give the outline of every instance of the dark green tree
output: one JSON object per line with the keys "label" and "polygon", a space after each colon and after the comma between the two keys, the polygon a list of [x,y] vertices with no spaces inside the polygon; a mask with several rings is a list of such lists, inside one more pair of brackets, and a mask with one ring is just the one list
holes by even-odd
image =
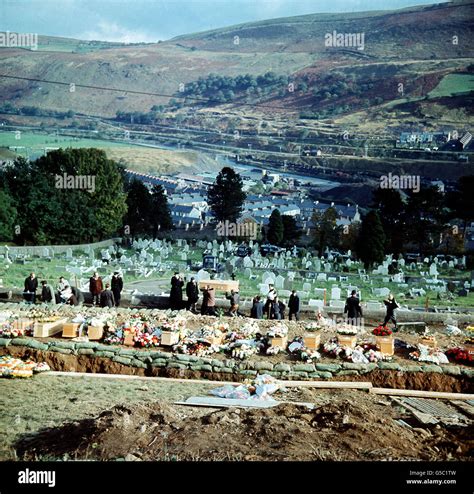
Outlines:
{"label": "dark green tree", "polygon": [[314,224],[313,244],[321,256],[326,248],[326,247],[331,248],[337,247],[340,231],[336,223],[338,216],[337,212],[334,207],[329,207],[322,213],[318,211],[315,211],[312,217],[312,221]]}
{"label": "dark green tree", "polygon": [[297,226],[297,222],[293,216],[286,215],[282,215],[281,218],[283,225],[284,234],[283,237],[283,245],[290,246],[294,245],[301,236],[302,232]]}
{"label": "dark green tree", "polygon": [[140,180],[136,178],[133,178],[126,183],[125,189],[127,193],[127,212],[124,221],[127,226],[128,224],[131,235],[144,234],[150,234],[152,230],[151,213],[153,209],[152,195],[146,185]]}
{"label": "dark green tree", "polygon": [[379,214],[382,225],[386,236],[386,240],[384,252],[387,254],[391,253],[395,255],[402,252],[405,239],[405,234],[406,230],[404,226],[406,217],[405,212],[405,206],[398,190],[392,189],[384,189],[378,188],[373,191],[373,199],[371,208],[376,210]]}
{"label": "dark green tree", "polygon": [[474,221],[474,175],[460,177],[458,181],[458,190],[448,194],[447,201],[449,208],[450,206],[451,212],[450,217],[454,219],[459,219],[463,222],[462,231],[463,238],[465,238],[467,224]]}
{"label": "dark green tree", "polygon": [[13,200],[5,190],[0,189],[0,241],[5,242],[10,242],[14,240],[14,227],[17,215],[17,211],[13,204]]}
{"label": "dark green tree", "polygon": [[155,236],[159,230],[166,231],[173,229],[173,224],[169,207],[166,195],[162,186],[158,184],[153,186],[151,196],[151,202],[150,219],[152,227],[153,236]]}
{"label": "dark green tree", "polygon": [[364,264],[366,270],[376,263],[380,263],[384,260],[385,235],[378,212],[374,210],[370,210],[364,218],[363,218],[359,233],[357,244],[357,253],[359,257]]}
{"label": "dark green tree", "polygon": [[231,222],[236,222],[242,212],[246,195],[243,189],[243,185],[242,180],[239,174],[229,167],[224,167],[217,176],[214,184],[209,187],[208,192],[208,203],[210,208],[213,213],[215,218],[218,222],[227,220]]}
{"label": "dark green tree", "polygon": [[441,235],[446,227],[446,222],[448,217],[447,210],[445,206],[445,198],[437,187],[432,186],[428,187],[423,187],[417,192],[412,192],[409,198],[406,208],[406,218],[407,236],[410,243],[415,244],[421,254],[428,253],[432,253],[439,244]]}
{"label": "dark green tree", "polygon": [[110,237],[121,227],[123,217],[126,211],[126,199],[123,189],[122,169],[114,161],[107,159],[105,151],[91,148],[89,149],[63,149],[52,151],[35,161],[29,162],[20,158],[4,170],[2,175],[18,213],[17,221],[21,230],[17,240],[23,242],[36,244],[53,243],[73,243],[95,241]]}
{"label": "dark green tree", "polygon": [[270,243],[276,245],[282,245],[284,238],[284,225],[282,219],[281,213],[278,209],[274,209],[271,214],[269,220],[267,231],[267,238]]}

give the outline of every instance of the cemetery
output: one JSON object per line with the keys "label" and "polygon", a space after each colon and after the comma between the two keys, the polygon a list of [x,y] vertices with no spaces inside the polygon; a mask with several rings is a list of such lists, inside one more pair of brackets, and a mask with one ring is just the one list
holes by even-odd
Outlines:
{"label": "cemetery", "polygon": [[[59,400],[63,388],[86,408],[80,413],[68,403],[49,414],[52,429],[42,430],[46,417],[29,418],[28,427],[38,434],[24,435],[23,422],[17,420],[0,442],[0,458],[10,459],[13,451],[21,459],[72,457],[80,459],[158,459],[163,453],[163,444],[144,449],[142,441],[151,439],[142,429],[156,412],[164,417],[161,430],[179,426],[190,435],[207,433],[184,448],[184,435],[175,435],[167,447],[180,459],[223,459],[225,454],[215,440],[225,427],[233,448],[232,459],[282,459],[263,441],[254,457],[249,450],[251,442],[241,441],[243,419],[256,425],[262,416],[274,424],[271,442],[284,445],[286,417],[294,416],[299,428],[317,445],[325,436],[311,424],[327,413],[329,432],[346,438],[352,428],[361,432],[346,442],[370,452],[377,443],[380,452],[360,456],[350,447],[340,447],[337,453],[323,453],[319,459],[385,459],[387,447],[393,459],[464,459],[470,455],[465,433],[472,425],[474,322],[471,279],[463,258],[444,263],[432,258],[413,262],[387,257],[381,265],[367,272],[348,252],[342,261],[329,252],[318,258],[305,251],[262,255],[258,243],[250,242],[246,257],[237,255],[240,244],[234,242],[136,239],[124,245],[119,238],[98,244],[57,247],[1,247],[2,265],[0,295],[0,375],[7,389],[18,380],[30,389],[45,386],[52,401]],[[197,280],[199,287],[210,285],[216,287],[217,316],[199,315],[186,310],[169,310],[170,279],[175,272]],[[85,303],[80,305],[26,303],[22,297],[22,280],[31,272],[55,285],[61,275],[85,293]],[[260,294],[264,300],[271,284],[286,304],[291,291],[296,289],[301,301],[300,321],[249,319],[252,297]],[[124,291],[120,307],[104,308],[92,306],[88,279],[96,270],[106,284],[115,270],[123,273]],[[107,430],[114,431],[125,415],[132,417],[134,428],[124,442],[91,453],[82,450],[82,437],[91,443],[107,444]],[[354,289],[359,295],[364,317],[355,325],[348,324],[344,315],[345,300]],[[391,292],[398,299],[398,332],[380,325],[386,312],[382,303]],[[240,291],[242,317],[227,317],[229,303],[224,296],[230,288]],[[295,451],[283,453],[286,459],[314,459],[312,452],[295,438]],[[13,392],[8,396],[9,414],[28,405],[29,399]],[[88,438],[85,410],[92,416],[98,436]],[[111,391],[127,405],[118,406],[105,395]],[[370,431],[363,425],[369,415],[378,426]],[[245,426],[253,437],[260,437],[257,425]],[[106,424],[101,414],[105,406],[114,407],[105,412],[110,419]],[[152,390],[163,399],[158,404],[148,393]],[[68,438],[59,444],[54,434],[66,434]],[[77,416],[76,425],[70,426],[68,418]],[[89,392],[95,399],[83,401]],[[350,428],[337,424],[351,422]],[[456,450],[444,444],[456,444]],[[232,431],[224,424],[234,424]]]}

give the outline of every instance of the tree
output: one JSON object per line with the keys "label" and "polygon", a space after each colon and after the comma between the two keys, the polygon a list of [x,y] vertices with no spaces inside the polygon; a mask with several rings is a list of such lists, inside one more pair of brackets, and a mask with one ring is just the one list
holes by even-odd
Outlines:
{"label": "tree", "polygon": [[30,162],[20,158],[2,172],[3,178],[18,213],[17,220],[20,227],[19,241],[37,244],[52,243],[72,243],[96,241],[109,237],[120,229],[126,209],[126,199],[123,189],[123,177],[121,167],[107,158],[104,150],[91,149],[63,149],[52,151],[35,161]]}
{"label": "tree", "polygon": [[402,252],[405,239],[405,230],[404,226],[405,220],[405,205],[402,200],[398,190],[377,188],[373,193],[373,201],[371,207],[378,211],[380,218],[386,237],[386,241],[384,251],[387,254],[397,254]]}
{"label": "tree", "polygon": [[336,223],[338,216],[337,212],[334,207],[329,207],[323,212],[315,211],[312,217],[312,222],[314,223],[315,231],[314,229],[313,243],[321,256],[326,248],[326,247],[331,248],[336,247],[338,243],[339,230]]}
{"label": "tree", "polygon": [[217,176],[214,184],[209,187],[207,196],[209,205],[217,222],[228,220],[230,222],[236,222],[242,212],[246,195],[243,189],[243,185],[241,177],[231,167],[224,167]]}
{"label": "tree", "polygon": [[267,238],[270,243],[276,245],[281,245],[283,241],[284,237],[284,225],[282,219],[281,213],[278,209],[274,209],[270,215],[268,227],[267,232]]}
{"label": "tree", "polygon": [[366,269],[370,267],[375,263],[381,263],[384,258],[385,235],[378,212],[371,209],[363,219],[361,224],[359,236],[357,244],[357,252]]}
{"label": "tree", "polygon": [[14,235],[14,227],[17,214],[17,211],[13,204],[13,200],[12,199],[5,190],[0,189],[0,241],[7,242],[12,242]]}
{"label": "tree", "polygon": [[438,245],[441,234],[446,226],[447,214],[444,197],[437,187],[431,186],[429,187],[423,187],[417,192],[412,192],[409,198],[406,211],[408,221],[406,222],[408,238],[411,242],[417,246],[421,254],[433,252]]}
{"label": "tree", "polygon": [[449,194],[447,199],[448,205],[452,210],[451,218],[459,218],[463,222],[462,235],[464,240],[468,223],[474,221],[474,196],[473,192],[474,188],[474,175],[470,175],[468,176],[464,176],[459,178],[457,191]]}
{"label": "tree", "polygon": [[149,234],[152,228],[151,223],[151,212],[153,209],[152,197],[148,189],[144,183],[137,178],[133,178],[126,184],[127,200],[127,213],[125,217],[125,224],[129,226],[132,235],[141,234]]}
{"label": "tree", "polygon": [[296,219],[292,216],[286,215],[282,215],[281,218],[283,225],[284,234],[283,237],[283,245],[289,246],[294,245],[297,240],[298,240],[302,233],[300,229],[297,226]]}
{"label": "tree", "polygon": [[173,224],[169,207],[166,195],[162,186],[158,184],[152,188],[151,203],[150,218],[153,229],[154,238],[159,230],[166,231],[173,229]]}

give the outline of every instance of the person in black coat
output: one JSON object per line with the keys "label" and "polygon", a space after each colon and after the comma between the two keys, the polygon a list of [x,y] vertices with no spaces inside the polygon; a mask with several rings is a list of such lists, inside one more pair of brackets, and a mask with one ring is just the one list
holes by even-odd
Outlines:
{"label": "person in black coat", "polygon": [[36,301],[36,292],[38,288],[38,280],[36,277],[34,271],[25,279],[24,286],[24,298],[26,302],[34,304]]}
{"label": "person in black coat", "polygon": [[356,294],[356,290],[352,290],[351,296],[346,299],[346,305],[345,303],[344,313],[347,313],[348,323],[353,325],[357,325],[357,319],[362,316],[362,309],[360,305],[360,301]]}
{"label": "person in black coat", "polygon": [[186,285],[187,306],[186,308],[194,313],[196,312],[196,304],[199,298],[199,290],[198,285],[193,276],[190,280]]}
{"label": "person in black coat", "polygon": [[82,306],[84,302],[84,296],[82,292],[79,288],[72,286],[71,287],[71,288],[73,296],[71,297],[72,301],[72,305],[77,306]]}
{"label": "person in black coat", "polygon": [[110,289],[110,285],[108,282],[105,286],[105,290],[102,291],[100,295],[100,306],[103,307],[108,307],[110,308],[115,306],[115,301],[113,292]]}
{"label": "person in black coat", "polygon": [[288,306],[289,308],[289,320],[291,321],[293,316],[295,316],[295,320],[297,321],[299,320],[300,302],[299,297],[296,292],[296,290],[292,290],[292,292],[289,298]]}
{"label": "person in black coat", "polygon": [[278,297],[274,297],[276,298],[271,302],[270,303],[270,319],[274,319],[279,320],[281,319],[280,308]]}
{"label": "person in black coat", "polygon": [[121,292],[123,289],[123,279],[118,271],[115,271],[111,279],[111,288],[114,295],[115,302],[115,306],[118,307],[120,304],[121,296]]}
{"label": "person in black coat", "polygon": [[383,301],[386,307],[386,315],[383,324],[384,328],[388,322],[391,321],[394,323],[394,327],[393,331],[398,331],[397,322],[395,315],[395,311],[399,306],[394,297],[392,294],[389,294],[388,299]]}
{"label": "person in black coat", "polygon": [[286,306],[283,301],[282,301],[278,299],[277,303],[278,303],[280,315],[280,319],[283,320],[285,319],[285,314]]}
{"label": "person in black coat", "polygon": [[262,301],[260,296],[256,296],[253,300],[253,304],[251,310],[251,315],[250,313],[251,318],[258,319],[263,319],[264,307],[264,305]]}
{"label": "person in black coat", "polygon": [[173,310],[178,310],[182,309],[183,303],[183,296],[182,289],[183,291],[184,282],[178,272],[175,272],[174,276],[171,279],[170,304],[170,308]]}
{"label": "person in black coat", "polygon": [[41,299],[43,303],[54,303],[56,302],[54,289],[50,284],[49,285],[45,279],[41,283],[42,286]]}

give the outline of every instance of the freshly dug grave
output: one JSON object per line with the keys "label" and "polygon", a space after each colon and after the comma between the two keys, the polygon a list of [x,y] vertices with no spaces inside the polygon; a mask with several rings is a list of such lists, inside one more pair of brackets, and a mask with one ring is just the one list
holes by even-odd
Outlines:
{"label": "freshly dug grave", "polygon": [[98,417],[65,424],[59,428],[45,429],[34,435],[21,438],[15,446],[19,459],[31,460],[48,458],[110,460],[122,458],[137,460],[301,460],[305,461],[318,460],[472,460],[474,456],[474,432],[472,427],[460,427],[448,429],[439,426],[409,429],[395,421],[401,413],[386,400],[358,391],[339,392],[304,390],[299,397],[296,392],[279,394],[278,399],[303,399],[316,403],[317,408],[310,410],[304,406],[286,403],[272,409],[229,409],[213,411],[183,407],[160,402],[149,405],[119,405],[101,413]]}

